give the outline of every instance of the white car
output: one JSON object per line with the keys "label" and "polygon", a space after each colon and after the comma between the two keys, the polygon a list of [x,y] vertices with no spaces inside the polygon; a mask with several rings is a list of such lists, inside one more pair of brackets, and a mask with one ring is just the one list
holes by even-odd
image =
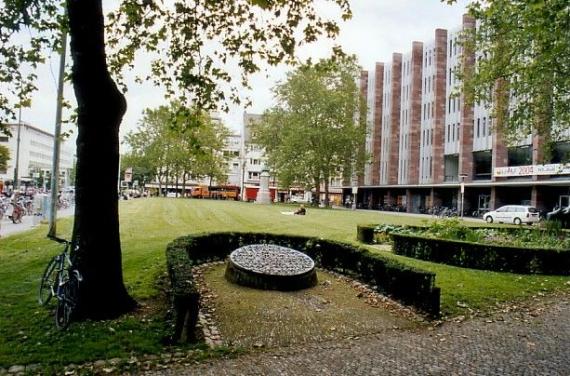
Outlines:
{"label": "white car", "polygon": [[506,205],[508,206],[503,206],[495,210],[484,214],[483,219],[488,223],[498,222],[501,223],[512,223],[518,225],[522,223],[532,224],[540,221],[539,211],[535,208],[531,206],[515,205]]}
{"label": "white car", "polygon": [[307,202],[303,196],[291,196],[290,201],[292,203],[307,203]]}

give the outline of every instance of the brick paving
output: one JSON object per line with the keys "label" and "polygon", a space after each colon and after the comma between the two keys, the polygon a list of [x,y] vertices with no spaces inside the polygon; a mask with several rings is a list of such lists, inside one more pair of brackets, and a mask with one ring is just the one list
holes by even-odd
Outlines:
{"label": "brick paving", "polygon": [[374,375],[570,375],[570,296],[566,294],[532,309],[518,310],[505,313],[498,313],[486,318],[477,318],[463,322],[447,322],[440,326],[413,330],[393,330],[363,338],[274,349],[250,353],[231,359],[221,359],[191,366],[173,365],[170,369],[150,371],[147,375]]}

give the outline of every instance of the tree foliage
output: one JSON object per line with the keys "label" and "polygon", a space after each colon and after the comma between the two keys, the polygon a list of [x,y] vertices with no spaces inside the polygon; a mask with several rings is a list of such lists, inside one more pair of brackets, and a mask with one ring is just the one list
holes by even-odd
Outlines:
{"label": "tree foliage", "polygon": [[[135,67],[140,56],[153,57],[148,71],[138,77],[139,81],[150,81],[166,89],[168,97],[177,97],[187,104],[197,105],[205,109],[225,108],[228,101],[240,102],[239,86],[248,87],[248,77],[261,69],[264,64],[294,63],[296,48],[316,41],[323,36],[334,38],[339,32],[336,15],[329,18],[319,15],[312,0],[269,1],[265,0],[239,0],[229,1],[201,0],[172,2],[156,0],[122,0],[106,17],[106,43],[109,68],[118,82],[123,83],[123,74]],[[0,124],[15,119],[15,106],[20,103],[30,106],[31,95],[36,89],[36,69],[50,52],[61,49],[61,32],[68,30],[65,10],[66,2],[61,0],[4,0],[0,21]],[[338,4],[339,17],[346,20],[352,16],[347,0],[328,0],[322,3]],[[231,72],[237,69],[240,77],[233,77]],[[237,80],[241,85],[230,84]]]}
{"label": "tree foliage", "polygon": [[0,171],[6,171],[7,169],[8,162],[10,158],[9,148],[3,145],[0,145]]}
{"label": "tree foliage", "polygon": [[463,47],[476,52],[476,67],[463,77],[465,93],[471,101],[488,103],[492,109],[493,115],[498,121],[494,124],[509,136],[525,136],[533,132],[556,139],[570,127],[570,6],[567,0],[480,0],[470,3],[469,11],[477,20],[477,29],[465,35]]}
{"label": "tree foliage", "polygon": [[366,134],[365,117],[365,102],[357,85],[360,69],[354,57],[322,60],[315,64],[309,63],[301,66],[287,76],[287,80],[274,88],[277,105],[264,113],[262,121],[253,125],[256,141],[265,148],[269,164],[276,173],[281,184],[285,186],[297,185],[316,188],[319,195],[321,182],[325,189],[325,200],[328,205],[328,185],[331,178],[338,177],[347,172],[351,173],[362,170],[365,157],[362,152]]}
{"label": "tree foliage", "polygon": [[[142,50],[154,57],[147,75],[139,78],[152,81],[166,89],[168,97],[176,97],[184,104],[194,104],[206,110],[215,109],[220,103],[224,109],[228,99],[238,103],[242,100],[237,88],[227,86],[232,80],[238,78],[244,87],[248,87],[248,76],[259,71],[262,64],[276,65],[283,62],[294,63],[296,48],[315,41],[320,36],[335,37],[340,29],[334,20],[321,17],[316,10],[312,0],[277,1],[259,0],[243,0],[225,1],[207,0],[179,1],[174,4],[157,1],[123,0],[119,9],[109,14],[109,22],[107,26],[109,46],[116,52],[110,57],[110,68],[119,80],[122,76],[121,72],[132,67],[138,55],[135,51]],[[345,19],[351,16],[347,0],[328,0],[340,6],[340,16]],[[233,77],[231,71],[234,66],[240,67],[240,77]]]}

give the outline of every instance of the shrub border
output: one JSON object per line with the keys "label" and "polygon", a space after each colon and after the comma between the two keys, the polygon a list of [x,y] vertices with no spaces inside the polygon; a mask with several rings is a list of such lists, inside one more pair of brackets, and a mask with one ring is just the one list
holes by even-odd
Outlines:
{"label": "shrub border", "polygon": [[230,252],[244,245],[262,243],[275,244],[295,249],[312,257],[317,266],[349,275],[366,283],[377,286],[378,290],[405,304],[410,305],[432,317],[438,317],[440,312],[440,288],[435,287],[435,273],[415,268],[370,252],[364,248],[340,242],[310,237],[263,233],[220,232],[184,236],[176,239],[167,245],[166,254],[168,270],[172,286],[173,307],[176,315],[176,321],[172,341],[180,340],[184,327],[189,334],[193,333],[199,308],[199,294],[192,273],[192,267],[203,263],[224,260]]}
{"label": "shrub border", "polygon": [[532,248],[522,248],[510,246],[475,243],[463,241],[432,238],[406,234],[392,234],[394,253],[400,255],[433,262],[469,268],[494,271],[528,274],[570,275],[570,250],[563,250]]}

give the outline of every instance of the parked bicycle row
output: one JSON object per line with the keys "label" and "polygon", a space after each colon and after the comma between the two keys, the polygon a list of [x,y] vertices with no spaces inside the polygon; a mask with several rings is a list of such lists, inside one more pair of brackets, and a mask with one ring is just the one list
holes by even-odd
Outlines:
{"label": "parked bicycle row", "polygon": [[[0,196],[0,221],[6,216],[14,223],[21,223],[24,216],[43,215],[46,209],[41,206],[47,205],[47,199],[44,203],[43,195],[27,195],[16,193],[12,195],[5,195]],[[67,209],[73,204],[73,198],[68,195],[64,196],[61,193],[56,204],[56,210]]]}

